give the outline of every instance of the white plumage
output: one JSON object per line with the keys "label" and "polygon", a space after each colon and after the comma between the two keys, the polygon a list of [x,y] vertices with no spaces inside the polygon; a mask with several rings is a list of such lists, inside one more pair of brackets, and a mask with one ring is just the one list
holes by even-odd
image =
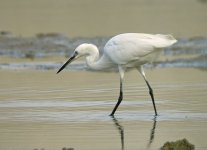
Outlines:
{"label": "white plumage", "polygon": [[136,67],[136,65],[141,65],[144,63],[151,61],[152,61],[150,56],[149,58],[148,55],[153,54],[157,52],[163,48],[171,45],[177,41],[170,35],[163,35],[159,34],[155,35],[148,34],[132,33],[127,33],[125,34],[121,34],[114,37],[109,40],[106,44],[104,48],[104,55],[106,55],[115,63],[119,65],[123,65],[127,67],[127,65],[130,65],[130,63],[134,63],[135,66],[129,66],[132,67]]}
{"label": "white plumage", "polygon": [[99,58],[99,50],[95,45],[91,44],[82,44],[78,46],[75,50],[73,54],[67,62],[59,69],[57,73],[58,73],[65,68],[67,64],[80,57],[85,56],[86,58],[86,63],[89,69],[95,70],[99,70],[104,71],[118,69],[120,74],[120,93],[118,101],[116,105],[111,114],[113,116],[116,110],[121,102],[123,97],[122,86],[122,82],[124,77],[124,73],[126,70],[135,68],[141,73],[149,89],[150,95],[152,99],[153,104],[155,113],[157,115],[154,99],[153,91],[146,78],[142,65],[148,62],[151,62],[163,48],[170,46],[178,41],[171,35],[154,34],[134,33],[125,33],[113,37],[107,42],[105,46],[103,51],[103,55]]}

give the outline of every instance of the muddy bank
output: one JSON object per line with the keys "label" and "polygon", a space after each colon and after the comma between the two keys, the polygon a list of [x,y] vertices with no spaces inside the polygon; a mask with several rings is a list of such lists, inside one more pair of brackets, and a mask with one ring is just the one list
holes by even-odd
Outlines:
{"label": "muddy bank", "polygon": [[[93,43],[99,47],[101,54],[105,43],[111,38],[109,37],[79,38],[72,38],[65,35],[56,33],[40,34],[30,37],[25,37],[17,36],[11,33],[2,31],[0,37],[0,69],[47,69],[55,69],[65,61],[67,57],[71,54],[78,45],[82,43]],[[207,38],[203,37],[195,37],[193,38],[179,38],[176,44],[168,48],[166,48],[159,58],[152,64],[145,65],[147,67],[156,67],[160,68],[167,67],[177,67],[198,68],[207,69]],[[85,68],[85,64],[82,62],[78,62],[69,69],[81,69]],[[14,61],[13,57],[14,58],[19,61]],[[55,57],[57,59],[51,59]],[[29,63],[27,59],[30,59]],[[7,62],[5,59],[6,56]]]}

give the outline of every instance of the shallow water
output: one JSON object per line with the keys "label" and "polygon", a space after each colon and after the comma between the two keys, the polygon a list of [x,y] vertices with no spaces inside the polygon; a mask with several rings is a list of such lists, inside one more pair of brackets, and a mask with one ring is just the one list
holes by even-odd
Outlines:
{"label": "shallow water", "polygon": [[54,71],[38,71],[24,70],[20,71],[8,70],[1,70],[0,73],[0,138],[0,149],[9,150],[20,150],[39,149],[43,148],[46,150],[52,149],[59,150],[65,147],[80,150],[117,150],[158,149],[167,141],[174,141],[179,139],[186,138],[199,150],[207,149],[206,139],[207,135],[207,110],[206,112],[207,104],[207,71],[192,69],[185,69],[161,69],[147,70],[146,73],[154,90],[158,112],[159,115],[155,118],[150,98],[145,84],[140,75],[135,70],[126,74],[124,86],[124,99],[116,113],[115,119],[108,116],[113,108],[117,100],[119,88],[119,75],[114,73],[102,73],[71,71],[65,71],[60,74],[56,75]]}

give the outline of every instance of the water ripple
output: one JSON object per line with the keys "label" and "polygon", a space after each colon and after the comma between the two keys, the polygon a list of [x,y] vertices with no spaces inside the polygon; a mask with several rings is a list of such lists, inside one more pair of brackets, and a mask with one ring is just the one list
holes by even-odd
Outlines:
{"label": "water ripple", "polygon": [[[108,121],[112,120],[110,116],[108,116],[108,111],[69,111],[51,112],[35,111],[31,111],[29,112],[5,112],[1,113],[0,120],[3,121],[13,121],[34,122],[49,122],[54,123],[79,122],[104,121]],[[207,119],[207,113],[198,113],[186,111],[179,111],[173,110],[175,111],[164,111],[160,112],[156,119],[159,121],[183,121],[187,120],[196,121],[200,120],[201,121],[206,121]],[[153,113],[153,111],[119,111],[115,118],[119,119],[121,121],[150,121],[154,118]]]}

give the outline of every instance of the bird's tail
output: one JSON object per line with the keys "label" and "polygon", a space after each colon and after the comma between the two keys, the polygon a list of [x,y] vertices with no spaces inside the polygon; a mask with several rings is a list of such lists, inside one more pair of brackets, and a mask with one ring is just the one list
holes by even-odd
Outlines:
{"label": "bird's tail", "polygon": [[161,39],[159,40],[163,42],[160,43],[162,43],[164,47],[170,46],[177,42],[177,40],[171,35],[170,34],[166,35],[160,34],[155,35],[159,38]]}

